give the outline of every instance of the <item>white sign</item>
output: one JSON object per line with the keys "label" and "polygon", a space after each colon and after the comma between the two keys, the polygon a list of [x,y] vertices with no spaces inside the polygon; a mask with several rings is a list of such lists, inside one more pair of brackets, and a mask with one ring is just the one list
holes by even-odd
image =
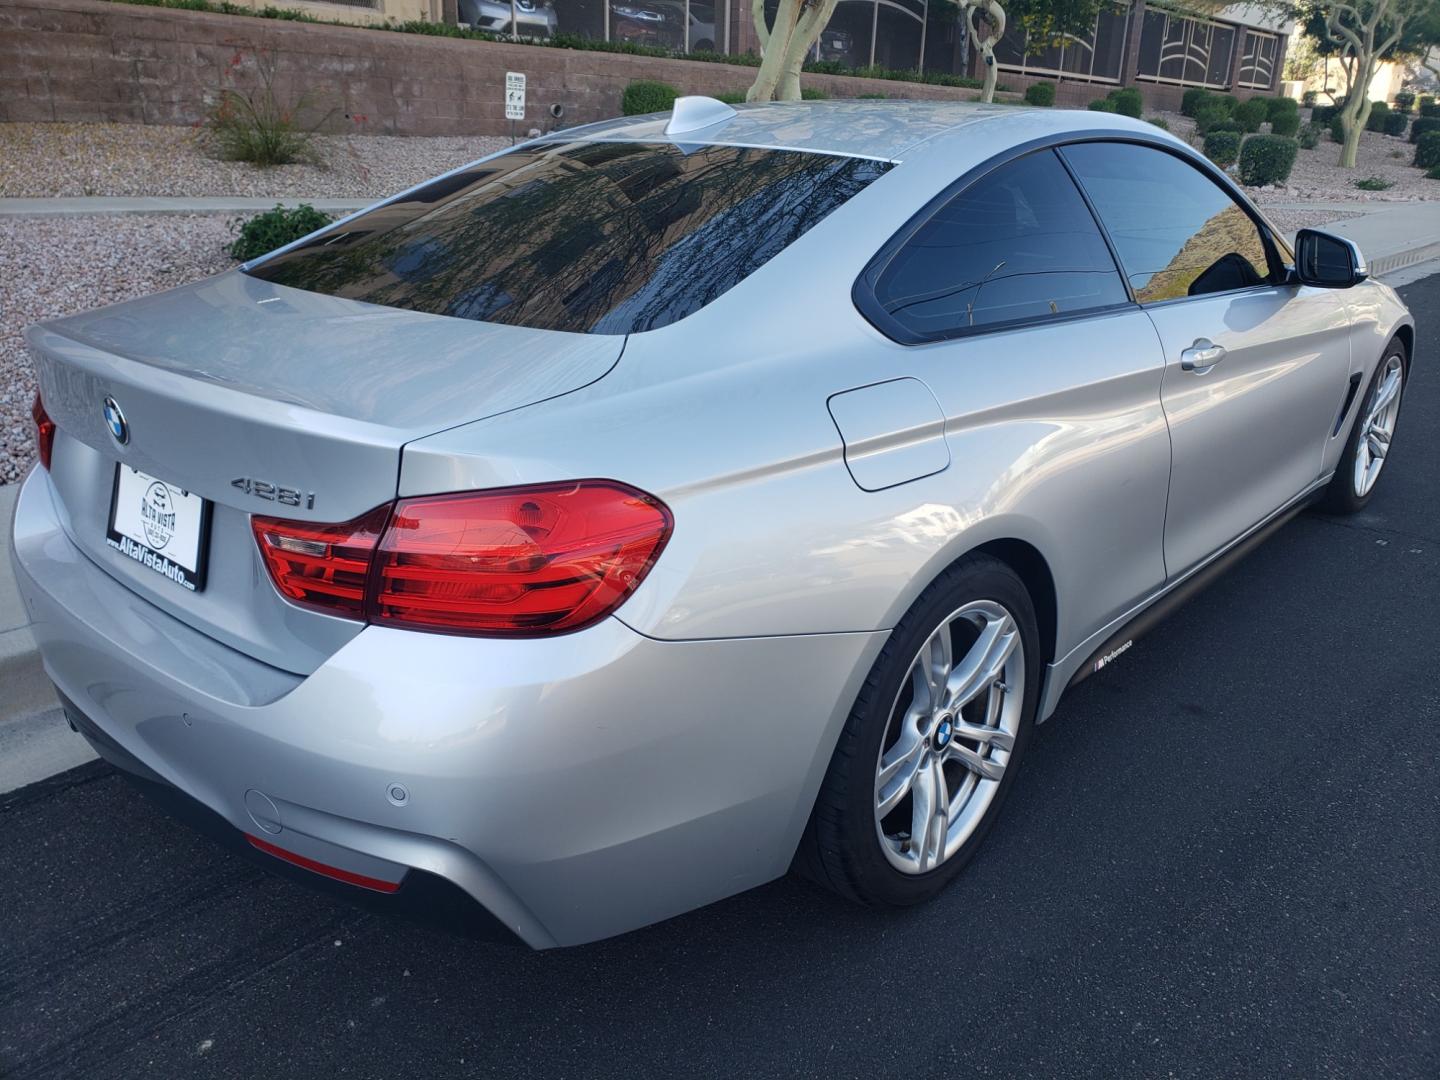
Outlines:
{"label": "white sign", "polygon": [[507,120],[523,120],[525,112],[526,75],[522,73],[507,72],[505,78],[505,115]]}

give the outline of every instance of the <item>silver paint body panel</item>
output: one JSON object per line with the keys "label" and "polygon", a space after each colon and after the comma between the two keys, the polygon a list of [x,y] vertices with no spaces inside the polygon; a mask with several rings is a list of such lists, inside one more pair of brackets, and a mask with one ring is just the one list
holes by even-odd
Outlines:
{"label": "silver paint body panel", "polygon": [[[788,867],[845,717],[889,630],[946,565],[985,544],[1026,545],[1047,567],[1056,592],[1042,718],[1080,664],[1129,617],[1333,470],[1346,434],[1329,434],[1351,373],[1369,377],[1388,339],[1412,321],[1392,291],[1372,281],[1338,294],[1287,287],[1138,307],[910,347],[885,338],[855,309],[850,290],[872,255],[925,204],[997,156],[1049,140],[1104,134],[1192,152],[1150,125],[1097,114],[940,104],[854,103],[745,107],[703,140],[874,156],[899,164],[733,289],[680,322],[627,338],[546,333],[379,308],[267,285],[238,273],[31,330],[43,393],[59,428],[52,471],[32,473],[16,507],[14,561],[48,669],[58,686],[128,751],[240,828],[254,831],[243,796],[255,788],[273,801],[296,847],[344,867],[415,866],[455,881],[536,947],[583,942],[636,927],[769,880]],[[673,510],[675,531],[656,567],[612,619],[551,641],[462,638],[370,627],[289,606],[272,589],[248,531],[248,514],[279,512],[229,485],[242,475],[316,491],[314,511],[285,509],[285,516],[341,521],[395,497],[604,476],[653,492]],[[216,501],[210,586],[195,596],[146,578],[96,540],[113,463],[128,462]],[[609,122],[549,137],[666,141],[663,117]],[[1180,370],[1178,352],[1202,336],[1225,345],[1230,356],[1205,374]],[[134,437],[116,446],[100,414],[107,393],[123,404]],[[404,808],[384,797],[392,781],[411,790]]]}

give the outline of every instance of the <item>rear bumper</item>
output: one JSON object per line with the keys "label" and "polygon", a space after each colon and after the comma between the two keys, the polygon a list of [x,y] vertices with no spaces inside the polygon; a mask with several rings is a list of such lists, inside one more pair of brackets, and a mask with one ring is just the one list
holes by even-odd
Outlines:
{"label": "rear bumper", "polygon": [[36,470],[23,487],[16,510],[14,563],[48,675],[116,758],[122,754],[229,825],[307,859],[409,889],[415,871],[452,883],[533,948],[577,944],[642,926],[778,877],[789,864],[845,714],[883,641],[884,632],[666,643],[642,637],[615,619],[558,639],[512,641],[450,637],[368,627],[305,679],[278,671],[204,636],[119,584],[80,553],[61,528],[47,474]]}

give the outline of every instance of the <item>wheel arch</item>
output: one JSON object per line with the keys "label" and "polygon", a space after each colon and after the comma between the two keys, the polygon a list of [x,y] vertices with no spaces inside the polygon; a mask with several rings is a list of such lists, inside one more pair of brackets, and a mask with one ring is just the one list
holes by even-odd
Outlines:
{"label": "wheel arch", "polygon": [[1049,563],[1039,549],[1023,539],[1008,537],[985,542],[966,553],[987,554],[1004,563],[1020,577],[1030,596],[1035,608],[1044,661],[1047,665],[1055,659],[1058,624],[1058,600],[1053,573]]}

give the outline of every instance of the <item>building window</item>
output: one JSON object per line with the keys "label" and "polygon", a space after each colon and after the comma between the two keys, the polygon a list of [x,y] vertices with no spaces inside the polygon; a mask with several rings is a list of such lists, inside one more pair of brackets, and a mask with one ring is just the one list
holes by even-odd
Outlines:
{"label": "building window", "polygon": [[1034,47],[1025,32],[1017,26],[1008,31],[996,47],[995,53],[1000,70],[1035,76],[1057,76],[1073,80],[1119,83],[1123,74],[1123,59],[1130,22],[1129,8],[1103,9],[1089,34],[1065,37],[1060,43]]}
{"label": "building window", "polygon": [[1260,89],[1269,89],[1273,86],[1276,61],[1279,54],[1279,37],[1247,30],[1237,81],[1239,86]]}
{"label": "building window", "polygon": [[1137,67],[1137,78],[1153,81],[1221,89],[1227,88],[1237,29],[1233,26],[1180,16],[1157,9],[1148,9],[1144,16]]}

